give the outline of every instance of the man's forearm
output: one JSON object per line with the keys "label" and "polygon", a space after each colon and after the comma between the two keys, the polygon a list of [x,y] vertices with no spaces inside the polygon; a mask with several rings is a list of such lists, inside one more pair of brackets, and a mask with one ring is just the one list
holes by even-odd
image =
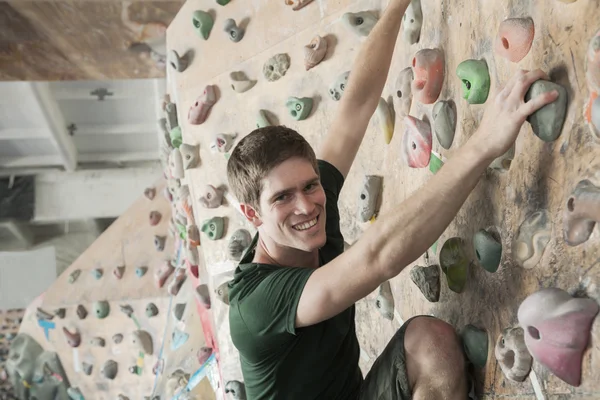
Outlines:
{"label": "man's forearm", "polygon": [[422,255],[441,235],[453,219],[491,161],[483,155],[471,140],[451,159],[421,188],[405,201],[382,215],[365,234],[366,244],[378,273],[381,273],[384,279],[388,279],[399,274],[403,268]]}

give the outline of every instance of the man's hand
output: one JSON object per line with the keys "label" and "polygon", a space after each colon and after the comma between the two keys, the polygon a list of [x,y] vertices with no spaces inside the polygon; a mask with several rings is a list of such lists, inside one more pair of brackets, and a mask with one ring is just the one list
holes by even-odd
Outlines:
{"label": "man's hand", "polygon": [[524,98],[532,83],[540,79],[548,79],[547,75],[540,69],[533,71],[520,70],[509,80],[504,88],[498,94],[493,101],[488,103],[480,126],[471,139],[479,149],[484,149],[488,154],[489,159],[497,158],[509,150],[515,141],[523,124],[528,116],[548,104],[556,100],[558,96],[558,91],[546,92],[525,103]]}

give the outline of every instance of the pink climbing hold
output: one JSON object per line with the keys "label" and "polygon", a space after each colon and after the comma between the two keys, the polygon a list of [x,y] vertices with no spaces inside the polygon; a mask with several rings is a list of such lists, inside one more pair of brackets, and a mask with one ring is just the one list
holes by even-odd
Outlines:
{"label": "pink climbing hold", "polygon": [[539,291],[529,296],[520,306],[518,312],[518,320],[525,333],[525,342],[527,347],[534,359],[546,367],[560,379],[573,386],[579,386],[581,381],[581,367],[583,354],[589,342],[591,326],[595,317],[599,310],[599,306],[594,300],[582,298],[573,298],[566,292],[557,288],[547,288]]}
{"label": "pink climbing hold", "polygon": [[204,90],[203,94],[197,98],[194,104],[190,108],[188,115],[188,121],[190,124],[197,125],[204,123],[207,118],[209,112],[212,107],[216,101],[216,94],[215,96],[214,86],[210,85],[207,85]]}
{"label": "pink climbing hold", "polygon": [[512,62],[516,63],[522,60],[529,52],[531,48],[535,33],[534,21],[530,18],[511,18],[504,21],[500,24],[495,46],[496,53]]}
{"label": "pink climbing hold", "polygon": [[173,273],[175,268],[173,267],[169,261],[164,261],[164,262],[155,273],[154,277],[157,288],[162,288],[162,287],[169,276]]}
{"label": "pink climbing hold", "polygon": [[439,97],[444,81],[444,53],[438,49],[423,49],[416,53],[413,58],[412,63],[414,78],[411,89],[412,89],[413,98],[424,104],[433,104]]}
{"label": "pink climbing hold", "polygon": [[149,221],[151,226],[156,226],[160,221],[162,217],[161,213],[157,211],[151,211],[149,215]]}
{"label": "pink climbing hold", "polygon": [[406,128],[402,141],[402,152],[409,167],[414,168],[424,168],[428,166],[430,159],[432,147],[432,135],[430,125],[423,121],[411,116],[407,116],[404,120]]}

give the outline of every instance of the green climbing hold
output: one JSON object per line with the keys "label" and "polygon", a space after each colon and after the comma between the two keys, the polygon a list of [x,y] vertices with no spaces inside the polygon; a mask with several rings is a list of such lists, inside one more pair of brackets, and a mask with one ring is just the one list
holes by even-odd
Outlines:
{"label": "green climbing hold", "polygon": [[298,121],[306,119],[309,115],[312,109],[313,101],[311,98],[306,97],[302,98],[290,97],[286,102],[286,106],[290,114],[294,119]]}
{"label": "green climbing hold", "polygon": [[216,0],[216,1],[219,5],[223,6],[227,5],[230,1],[231,0]]}
{"label": "green climbing hold", "polygon": [[221,217],[214,217],[204,221],[202,225],[201,230],[203,232],[207,235],[210,240],[217,240],[222,238],[224,229],[224,219]]}
{"label": "green climbing hold", "polygon": [[476,233],[473,238],[473,243],[476,256],[481,266],[486,270],[493,273],[497,271],[500,264],[502,253],[502,243],[496,238],[494,234],[482,229]]}
{"label": "green climbing hold", "polygon": [[552,82],[543,80],[538,80],[532,84],[525,96],[525,102],[529,101],[534,98],[543,93],[555,90],[559,93],[558,98],[553,102],[541,108],[529,116],[527,120],[531,125],[535,135],[545,142],[551,142],[557,139],[561,134],[565,119],[567,108],[567,90],[562,86]]}
{"label": "green climbing hold", "polygon": [[463,98],[467,100],[469,104],[482,104],[486,102],[490,88],[490,78],[487,63],[483,60],[467,60],[459,64],[456,71],[458,77],[462,80],[463,94]]}
{"label": "green climbing hold", "polygon": [[170,130],[170,136],[173,147],[178,148],[181,146],[182,142],[182,133],[181,128],[178,126]]}
{"label": "green climbing hold", "polygon": [[464,241],[460,238],[454,237],[447,240],[443,245],[440,251],[439,259],[442,270],[446,276],[448,285],[451,290],[457,293],[461,293],[464,289],[466,282],[468,273],[469,261],[466,256],[464,249]]}
{"label": "green climbing hold", "polygon": [[95,314],[98,319],[102,319],[108,316],[110,309],[109,303],[106,301],[99,301],[94,303],[93,307],[94,311]]}
{"label": "green climbing hold", "polygon": [[[209,38],[210,32],[214,24],[213,19],[210,14],[206,12],[201,10],[196,10],[193,14],[192,22],[197,34],[202,37],[206,40]],[[173,146],[178,147],[174,143]]]}
{"label": "green climbing hold", "polygon": [[479,368],[484,368],[487,362],[488,354],[488,337],[487,332],[469,324],[463,330],[461,334],[464,350],[470,362]]}

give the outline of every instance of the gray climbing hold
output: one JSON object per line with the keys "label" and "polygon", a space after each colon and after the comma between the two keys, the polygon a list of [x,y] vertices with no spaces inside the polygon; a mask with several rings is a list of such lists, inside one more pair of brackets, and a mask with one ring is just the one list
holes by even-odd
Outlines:
{"label": "gray climbing hold", "polygon": [[241,382],[236,380],[231,380],[226,383],[225,388],[225,393],[230,394],[232,399],[237,400],[247,400],[245,385]]}
{"label": "gray climbing hold", "polygon": [[127,315],[130,319],[132,317],[133,313],[134,312],[132,307],[129,305],[120,305],[120,307],[121,311]]}
{"label": "gray climbing hold", "polygon": [[235,42],[239,42],[243,37],[245,32],[242,28],[237,26],[237,25],[234,19],[229,18],[231,19],[226,19],[224,23],[224,30],[228,35],[231,41]]}
{"label": "gray climbing hold", "polygon": [[382,187],[383,177],[372,175],[364,175],[363,182],[361,189],[358,202],[359,206],[359,210],[358,214],[360,222],[366,222],[375,216],[377,204]]}
{"label": "gray climbing hold", "polygon": [[556,140],[561,134],[565,119],[567,108],[567,90],[562,86],[552,82],[543,80],[538,80],[532,84],[525,96],[525,101],[528,101],[543,93],[557,90],[560,96],[553,102],[543,107],[529,116],[527,120],[531,125],[535,135],[545,142],[550,142]]}
{"label": "gray climbing hold", "polygon": [[464,349],[468,359],[478,368],[484,368],[487,362],[488,354],[488,337],[487,332],[472,325],[466,325],[461,334]]}
{"label": "gray climbing hold", "polygon": [[186,303],[177,303],[173,309],[173,315],[176,320],[181,321],[186,307]]}
{"label": "gray climbing hold", "polygon": [[432,265],[427,267],[415,266],[410,272],[411,279],[420,290],[428,301],[433,302],[438,302],[440,295],[440,273],[438,265]]}
{"label": "gray climbing hold", "polygon": [[369,35],[369,34],[376,24],[378,20],[371,12],[367,11],[352,13],[349,12],[342,15],[342,20],[345,26],[359,36],[365,37]]}
{"label": "gray climbing hold", "polygon": [[147,317],[150,318],[155,316],[158,314],[158,310],[157,306],[153,303],[149,303],[147,304],[145,312]]}
{"label": "gray climbing hold", "polygon": [[123,339],[123,335],[119,333],[112,335],[112,339],[115,344],[119,344],[121,343]]}
{"label": "gray climbing hold", "polygon": [[210,309],[211,307],[211,300],[210,298],[208,286],[205,284],[200,284],[200,285],[196,287],[196,294],[201,303],[203,304],[206,309]]}
{"label": "gray climbing hold", "polygon": [[224,303],[228,305],[229,305],[229,281],[227,281],[222,283],[215,289],[215,293],[218,299],[222,301]]}
{"label": "gray climbing hold", "polygon": [[448,101],[442,101],[437,102],[433,108],[433,119],[434,121],[433,125],[436,136],[441,146],[445,149],[449,149],[451,146],[455,136],[456,118],[455,112]]}
{"label": "gray climbing hold", "polygon": [[346,71],[337,77],[335,82],[330,86],[329,90],[329,94],[331,98],[335,101],[339,101],[343,94],[347,85],[350,71]]}
{"label": "gray climbing hold", "polygon": [[99,337],[95,337],[90,340],[90,345],[95,346],[101,347],[105,347],[105,341],[103,338]]}
{"label": "gray climbing hold", "polygon": [[78,305],[76,312],[79,318],[81,319],[85,319],[88,313],[87,312],[87,311],[83,305]]}
{"label": "gray climbing hold", "polygon": [[183,56],[181,58],[178,53],[174,50],[171,50],[168,54],[168,62],[171,67],[175,70],[179,72],[183,72],[187,67],[188,66],[188,62],[187,57]]}
{"label": "gray climbing hold", "polygon": [[389,281],[386,281],[379,286],[379,293],[375,301],[375,305],[380,314],[385,318],[389,320],[393,320],[394,316],[394,300]]}
{"label": "gray climbing hold", "polygon": [[66,313],[66,309],[64,308],[59,308],[54,311],[55,315],[61,319],[63,319],[65,317]]}
{"label": "gray climbing hold", "polygon": [[229,254],[232,259],[238,261],[242,258],[242,256],[245,251],[250,245],[252,241],[252,236],[247,230],[243,229],[239,229],[235,231],[229,240],[228,251]]}
{"label": "gray climbing hold", "polygon": [[151,335],[147,331],[141,330],[137,330],[132,333],[131,338],[131,343],[137,350],[142,352],[148,355],[153,355],[153,341]]}
{"label": "gray climbing hold", "polygon": [[77,269],[76,269],[69,275],[68,282],[72,284],[73,283],[77,280],[81,273],[81,270]]}
{"label": "gray climbing hold", "polygon": [[108,301],[98,301],[93,304],[94,312],[94,313],[98,319],[102,319],[107,317],[110,311],[110,307]]}
{"label": "gray climbing hold", "polygon": [[93,369],[93,365],[89,363],[83,362],[82,363],[82,369],[85,374],[89,376],[90,375],[91,375]]}
{"label": "gray climbing hold", "polygon": [[118,364],[113,360],[107,360],[104,364],[101,369],[101,374],[107,379],[113,380],[116,376],[118,372]]}
{"label": "gray climbing hold", "polygon": [[36,318],[39,320],[52,320],[54,317],[55,316],[48,312],[40,308],[37,308],[36,313]]}

